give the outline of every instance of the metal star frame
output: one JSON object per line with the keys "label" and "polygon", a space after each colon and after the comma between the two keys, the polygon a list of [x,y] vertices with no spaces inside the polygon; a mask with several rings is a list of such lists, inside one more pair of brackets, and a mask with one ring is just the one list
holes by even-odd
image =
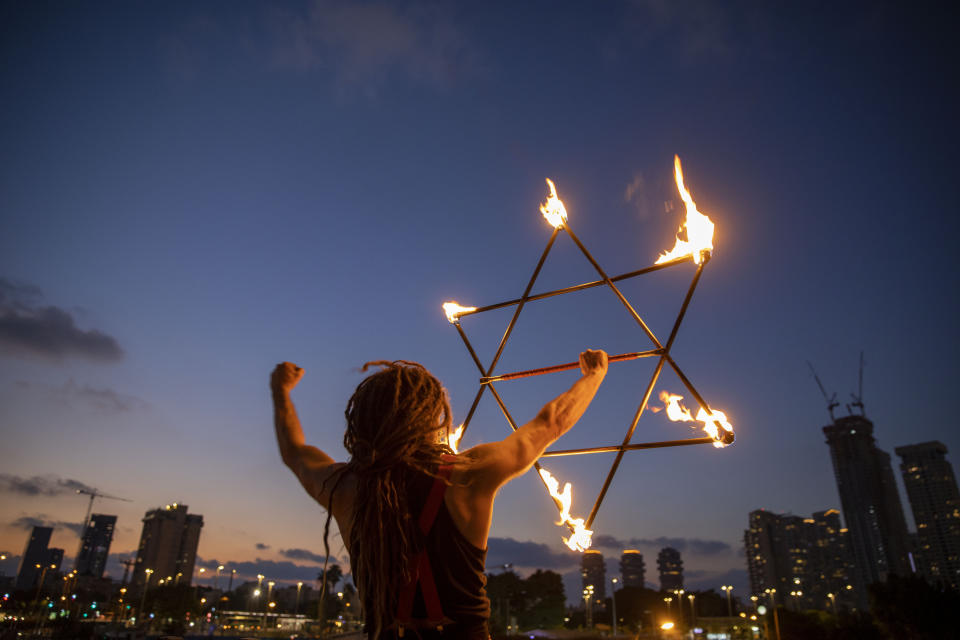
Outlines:
{"label": "metal star frame", "polygon": [[[649,357],[657,357],[657,364],[630,425],[621,444],[588,448],[546,451],[541,457],[553,457],[613,452],[617,454],[585,523],[586,528],[590,528],[626,451],[703,444],[732,444],[735,435],[718,424],[718,438],[704,437],[667,441],[632,444],[631,440],[664,366],[672,368],[682,383],[707,415],[714,415],[709,406],[671,356],[670,351],[704,268],[711,256],[710,251],[703,251],[696,255],[688,255],[610,278],[565,221],[556,225],[521,298],[473,309],[461,309],[447,315],[457,330],[481,375],[479,388],[462,427],[465,434],[481,398],[488,388],[512,429],[517,430],[518,426],[495,387],[494,383],[578,368],[578,361],[540,368],[497,375],[493,373],[522,310],[527,303],[605,285],[612,291],[655,348],[644,351],[609,356],[610,363]],[[697,267],[666,343],[661,342],[614,283],[685,263],[695,261]],[[561,230],[565,231],[598,273],[601,279],[573,286],[531,295],[531,291],[543,265]],[[495,355],[489,366],[484,367],[466,335],[460,321],[461,317],[502,308],[510,306],[517,306],[501,339]],[[541,479],[549,492],[549,487],[541,473]],[[539,473],[541,469],[539,461],[534,464]]]}

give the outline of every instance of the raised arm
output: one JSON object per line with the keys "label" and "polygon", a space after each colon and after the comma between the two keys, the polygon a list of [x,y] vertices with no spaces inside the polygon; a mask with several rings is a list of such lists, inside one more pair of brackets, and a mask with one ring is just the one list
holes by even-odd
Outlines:
{"label": "raised arm", "polygon": [[292,470],[309,494],[324,506],[328,504],[330,486],[324,487],[325,480],[340,466],[328,455],[316,447],[306,444],[302,428],[291,397],[290,392],[303,376],[304,370],[290,362],[284,362],[277,365],[271,376],[271,387],[274,409],[274,419],[277,441],[283,462]]}
{"label": "raised arm", "polygon": [[525,473],[542,454],[546,448],[575,425],[593,399],[607,371],[607,354],[601,350],[587,350],[580,354],[580,364],[582,375],[570,389],[545,405],[532,420],[515,431],[502,441],[478,446],[465,453],[476,460],[477,475],[474,479],[484,488],[495,490],[513,478]]}

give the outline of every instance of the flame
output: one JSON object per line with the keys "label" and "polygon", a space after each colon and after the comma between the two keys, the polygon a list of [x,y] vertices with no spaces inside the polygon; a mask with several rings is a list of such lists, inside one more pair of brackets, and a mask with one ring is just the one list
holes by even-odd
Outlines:
{"label": "flame", "polygon": [[689,410],[680,403],[684,396],[670,393],[664,390],[659,395],[660,400],[664,403],[668,419],[672,421],[692,422],[696,421],[703,422],[702,427],[705,432],[716,441],[713,446],[719,448],[726,446],[720,440],[720,427],[727,431],[733,432],[733,428],[723,411],[713,409],[711,413],[707,413],[701,406],[695,418]]}
{"label": "flame", "polygon": [[448,444],[455,454],[459,453],[458,448],[461,439],[463,435],[464,427],[462,423],[461,425],[452,432],[448,434]]}
{"label": "flame", "polygon": [[562,227],[568,217],[563,202],[558,198],[553,181],[548,178],[546,180],[549,187],[550,191],[546,202],[540,205],[540,211],[551,225],[556,228]]}
{"label": "flame", "polygon": [[547,486],[550,494],[560,509],[560,521],[557,525],[565,525],[570,528],[572,534],[569,538],[563,537],[563,541],[571,550],[583,552],[591,546],[593,532],[585,527],[585,522],[583,518],[573,518],[570,513],[570,508],[572,501],[572,486],[570,482],[565,483],[563,491],[559,492],[559,481],[550,474],[546,469],[540,468],[539,472]]}
{"label": "flame", "polygon": [[[679,229],[674,248],[670,251],[660,255],[656,262],[658,264],[689,255],[693,256],[695,263],[699,264],[703,259],[703,253],[712,251],[713,247],[712,241],[713,239],[714,225],[708,217],[698,211],[690,193],[686,190],[679,157],[675,155],[675,178],[678,190],[686,206],[686,218]],[[679,235],[685,228],[687,240],[682,240]]]}
{"label": "flame", "polygon": [[455,301],[447,301],[442,306],[449,322],[452,324],[458,322],[460,313],[476,311],[476,307],[465,307],[460,305]]}
{"label": "flame", "polygon": [[660,628],[663,630],[672,630],[675,626],[673,622],[666,622],[662,624]]}

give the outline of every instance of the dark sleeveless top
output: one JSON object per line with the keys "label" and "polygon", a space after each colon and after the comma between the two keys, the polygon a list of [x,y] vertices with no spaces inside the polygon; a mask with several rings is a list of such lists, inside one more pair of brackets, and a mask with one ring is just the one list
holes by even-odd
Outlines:
{"label": "dark sleeveless top", "polygon": [[[435,521],[427,536],[426,546],[435,583],[439,594],[444,615],[453,620],[454,624],[445,625],[442,632],[432,629],[406,629],[405,639],[455,638],[465,640],[488,640],[487,624],[490,614],[490,603],[485,591],[486,577],[484,572],[486,551],[476,547],[467,540],[456,526],[445,504],[441,502]],[[419,516],[436,478],[419,473],[411,481],[408,494],[408,503],[415,518]],[[419,587],[414,600],[413,618],[427,618],[426,608]],[[380,636],[381,640],[396,638],[396,630],[384,630]],[[368,632],[373,627],[367,619]]]}

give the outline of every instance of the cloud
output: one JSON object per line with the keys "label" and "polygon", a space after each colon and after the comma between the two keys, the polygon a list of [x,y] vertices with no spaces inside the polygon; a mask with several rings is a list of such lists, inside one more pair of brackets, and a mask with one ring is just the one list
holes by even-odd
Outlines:
{"label": "cloud", "polygon": [[523,542],[510,538],[502,538],[490,537],[488,541],[488,547],[486,559],[486,566],[489,571],[501,565],[511,564],[517,567],[532,567],[544,569],[566,569],[579,564],[580,554],[559,552],[555,551],[546,544],[529,541]]}
{"label": "cloud", "polygon": [[750,594],[749,578],[747,571],[742,569],[730,569],[725,571],[701,571],[685,572],[684,586],[691,590],[701,591],[712,589],[719,591],[719,586],[727,584],[734,586],[733,593]]}
{"label": "cloud", "polygon": [[39,289],[31,285],[14,283],[0,277],[0,354],[59,362],[67,356],[102,362],[120,361],[124,352],[114,338],[96,329],[84,330],[77,327],[73,317],[70,313],[56,306],[37,306],[42,296]]}
{"label": "cloud", "polygon": [[416,2],[399,4],[385,1],[359,2],[344,0],[327,0],[312,2],[304,13],[285,9],[276,9],[270,19],[273,47],[271,58],[277,68],[305,71],[319,69],[331,72],[341,86],[359,88],[368,95],[375,95],[379,87],[391,78],[402,78],[416,83],[438,86],[446,84],[476,65],[476,51],[448,14],[449,8],[442,3]]}
{"label": "cloud", "polygon": [[600,534],[594,537],[594,546],[615,549],[623,549],[637,547],[657,548],[670,547],[682,552],[689,552],[689,554],[710,556],[723,554],[731,551],[731,547],[728,543],[717,540],[705,540],[697,538],[659,537],[650,539],[644,538],[619,539],[609,535]]}
{"label": "cloud", "polygon": [[75,479],[61,478],[51,474],[27,478],[11,474],[0,473],[0,492],[14,493],[29,496],[56,496],[76,493],[77,490],[93,492],[97,490]]}
{"label": "cloud", "polygon": [[[325,556],[315,553],[305,549],[293,548],[295,549],[280,549],[279,554],[284,557],[293,560],[306,560],[321,565],[325,562]],[[331,557],[331,561],[335,561],[335,558]]]}
{"label": "cloud", "polygon": [[628,204],[632,204],[638,215],[642,219],[649,217],[651,210],[646,190],[646,183],[642,172],[637,171],[625,188],[624,193],[624,202]]}
{"label": "cloud", "polygon": [[671,0],[633,0],[632,7],[636,10],[630,23],[630,39],[636,42],[658,42],[669,43],[666,52],[675,52],[688,62],[726,57],[736,49],[738,38],[743,36],[744,25],[753,25],[753,12],[747,3],[741,5],[718,3],[707,0],[689,0],[682,2]]}
{"label": "cloud", "polygon": [[266,550],[270,548],[270,545],[265,544],[260,542],[259,542],[255,544],[255,548],[258,550]]}
{"label": "cloud", "polygon": [[53,402],[65,407],[72,408],[83,406],[105,413],[121,413],[149,408],[150,404],[138,397],[121,393],[109,388],[97,388],[86,385],[78,385],[71,379],[60,386],[32,383],[24,381],[17,381],[17,386],[22,389],[34,391],[43,395],[45,400]]}
{"label": "cloud", "polygon": [[49,520],[45,514],[39,514],[36,516],[23,516],[9,523],[8,526],[29,531],[36,527],[51,527],[55,529],[62,528],[69,530],[78,537],[81,535],[83,528],[83,523]]}

